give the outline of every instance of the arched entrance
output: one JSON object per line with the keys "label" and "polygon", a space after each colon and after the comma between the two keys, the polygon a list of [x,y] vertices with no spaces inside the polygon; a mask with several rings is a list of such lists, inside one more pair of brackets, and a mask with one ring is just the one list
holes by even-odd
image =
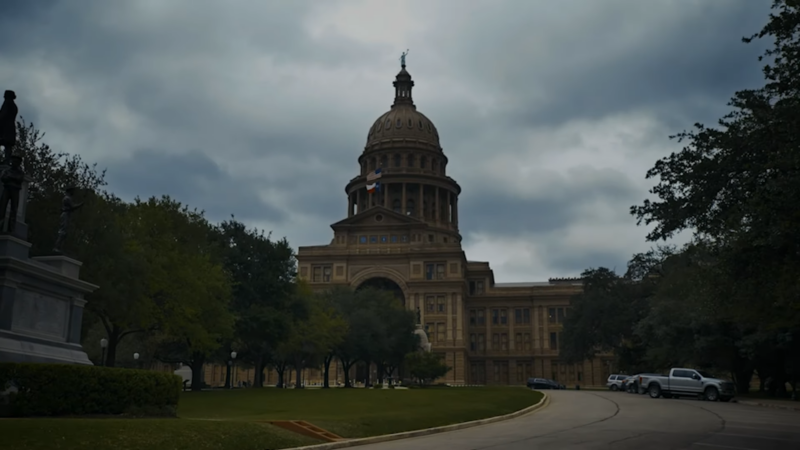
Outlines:
{"label": "arched entrance", "polygon": [[[357,285],[355,289],[357,291],[364,289],[373,289],[381,291],[389,292],[405,306],[405,296],[402,287],[396,282],[389,278],[378,275],[377,276],[369,278]],[[363,364],[359,363],[356,367],[354,379],[358,381],[364,380],[368,383],[373,382],[370,380],[383,380],[383,374],[377,374],[378,367],[374,364],[370,364],[370,367],[367,367]]]}
{"label": "arched entrance", "polygon": [[357,286],[356,291],[366,288],[370,288],[378,290],[391,292],[393,295],[405,305],[405,296],[401,287],[394,281],[388,278],[378,276],[378,277],[369,278]]}

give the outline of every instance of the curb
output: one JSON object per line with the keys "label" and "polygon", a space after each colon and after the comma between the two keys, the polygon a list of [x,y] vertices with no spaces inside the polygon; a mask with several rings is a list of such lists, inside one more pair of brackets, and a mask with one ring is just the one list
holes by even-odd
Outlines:
{"label": "curb", "polygon": [[442,433],[452,431],[484,425],[511,419],[522,416],[542,408],[549,404],[549,396],[544,392],[543,398],[535,404],[520,410],[504,415],[432,428],[416,430],[384,435],[353,439],[337,442],[326,443],[300,447],[294,447],[290,450],[329,450],[353,447],[363,445],[378,443]]}
{"label": "curb", "polygon": [[739,400],[737,403],[744,405],[751,406],[765,407],[768,408],[786,410],[792,411],[796,411],[800,412],[800,406],[794,406],[784,405],[765,403],[750,401],[743,401]]}

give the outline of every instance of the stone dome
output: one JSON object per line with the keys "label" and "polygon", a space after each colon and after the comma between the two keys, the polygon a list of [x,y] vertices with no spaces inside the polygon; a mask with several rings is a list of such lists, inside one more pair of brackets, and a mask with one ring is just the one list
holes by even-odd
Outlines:
{"label": "stone dome", "polygon": [[395,100],[390,110],[379,117],[373,124],[369,130],[366,147],[369,148],[384,141],[399,140],[413,140],[423,144],[431,145],[440,150],[440,145],[438,132],[432,121],[423,114],[419,112],[413,102],[411,93],[414,83],[410,75],[403,65],[401,70],[397,75],[393,84],[395,88]]}

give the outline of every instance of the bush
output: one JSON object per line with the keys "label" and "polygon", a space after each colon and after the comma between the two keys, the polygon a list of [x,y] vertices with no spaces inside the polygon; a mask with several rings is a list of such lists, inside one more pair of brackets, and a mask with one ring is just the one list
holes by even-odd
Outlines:
{"label": "bush", "polygon": [[[181,377],[172,374],[128,369],[62,364],[34,364],[0,363],[0,405],[0,415],[19,417],[30,416],[87,415],[117,415],[121,414],[140,415],[175,416],[181,389]],[[4,403],[2,397],[4,392],[6,398]]]}

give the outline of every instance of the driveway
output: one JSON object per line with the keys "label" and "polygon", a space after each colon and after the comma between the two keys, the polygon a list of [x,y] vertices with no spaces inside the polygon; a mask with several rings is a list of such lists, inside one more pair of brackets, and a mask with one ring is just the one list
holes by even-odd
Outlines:
{"label": "driveway", "polygon": [[364,450],[481,450],[485,449],[508,450],[551,449],[555,450],[576,449],[614,449],[763,450],[800,450],[800,412],[741,405],[736,403],[714,403],[696,400],[652,399],[647,396],[622,393],[579,391],[547,391],[551,398],[549,406],[531,414],[511,420],[468,429],[422,437],[357,447]]}

